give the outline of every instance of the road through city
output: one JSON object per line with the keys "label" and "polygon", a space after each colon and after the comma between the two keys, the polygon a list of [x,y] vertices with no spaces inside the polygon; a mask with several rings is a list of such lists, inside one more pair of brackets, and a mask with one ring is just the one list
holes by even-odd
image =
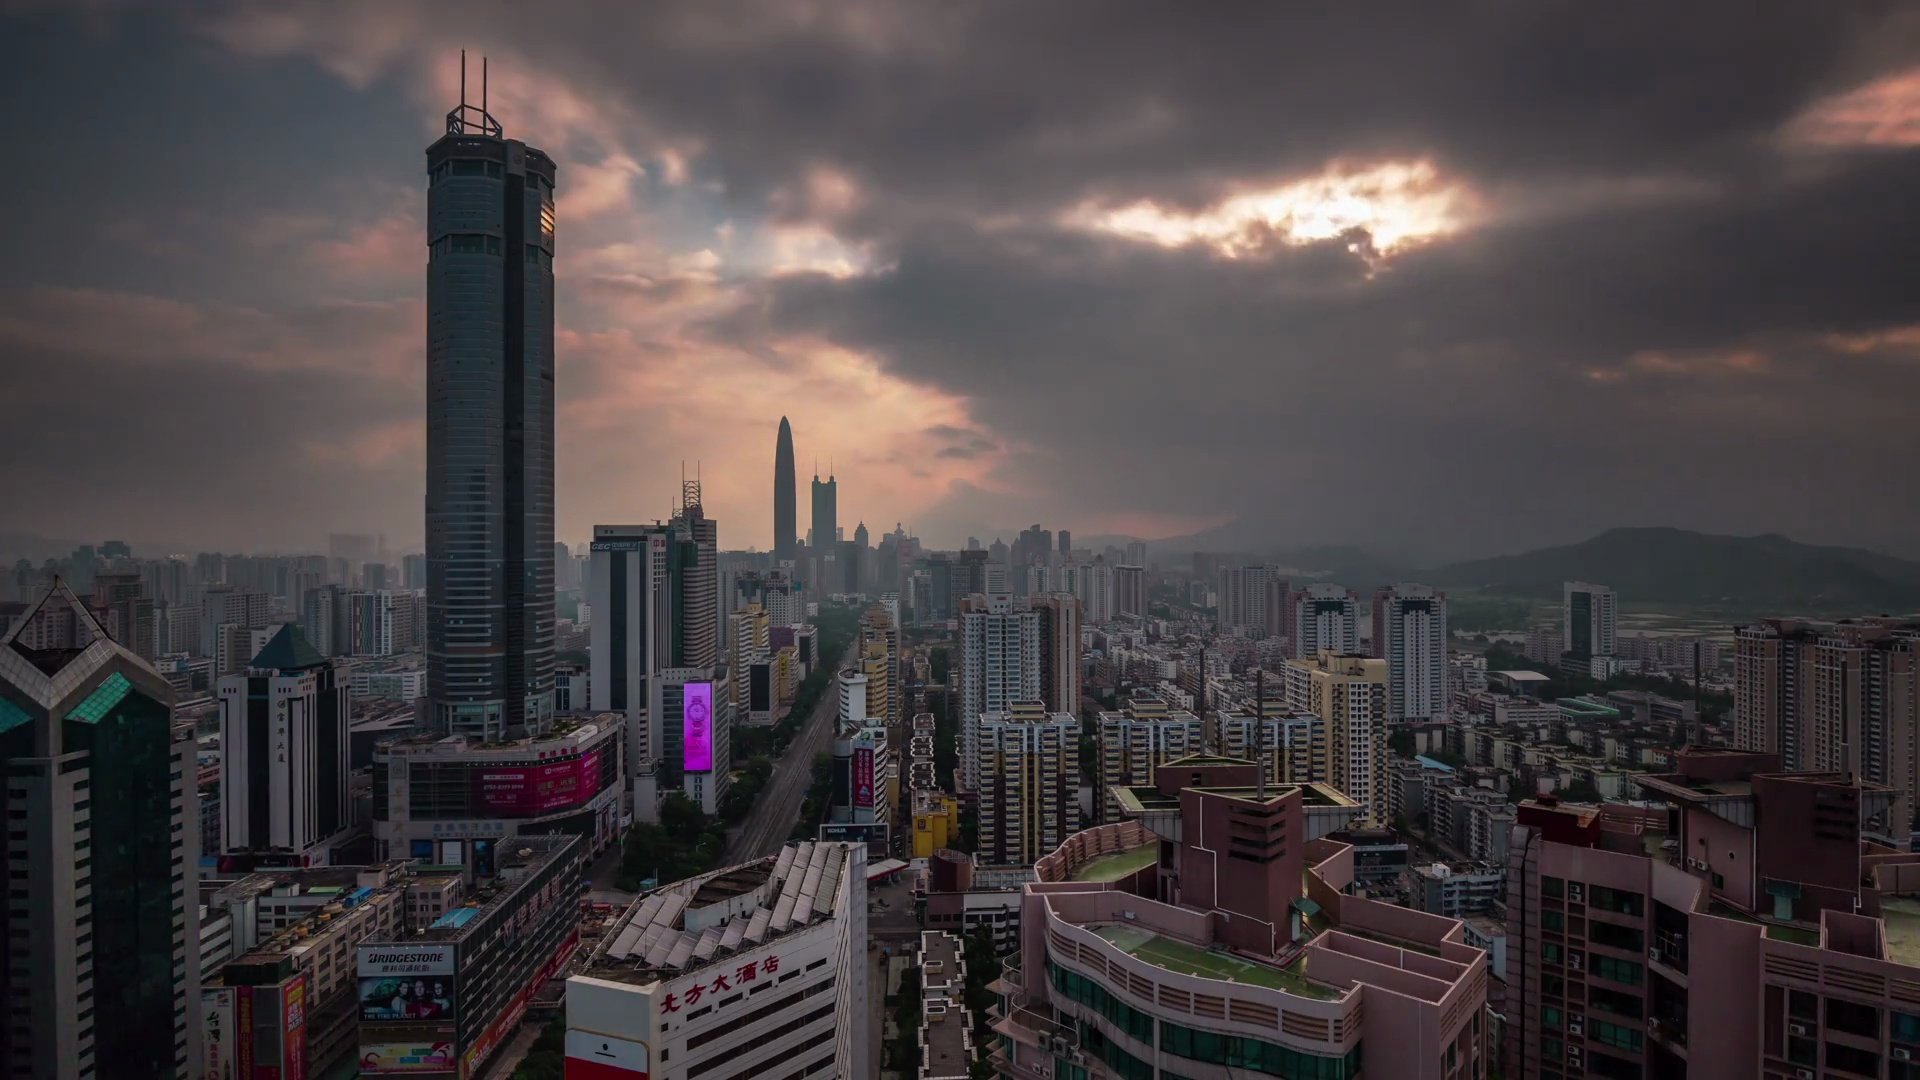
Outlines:
{"label": "road through city", "polygon": [[770,780],[739,829],[734,833],[725,862],[729,865],[776,853],[784,843],[799,819],[810,780],[812,763],[816,754],[827,752],[838,709],[838,680],[829,680],[829,691],[822,694],[813,711],[783,757],[777,762]]}

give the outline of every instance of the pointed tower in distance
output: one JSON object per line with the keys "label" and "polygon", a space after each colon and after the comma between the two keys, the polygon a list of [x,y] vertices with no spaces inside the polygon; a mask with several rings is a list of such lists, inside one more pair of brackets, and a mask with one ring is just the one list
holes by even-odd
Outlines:
{"label": "pointed tower in distance", "polygon": [[797,521],[795,461],[792,432],[788,419],[783,416],[780,422],[777,439],[774,484],[774,525],[775,531],[773,549],[776,561],[796,559],[797,555]]}

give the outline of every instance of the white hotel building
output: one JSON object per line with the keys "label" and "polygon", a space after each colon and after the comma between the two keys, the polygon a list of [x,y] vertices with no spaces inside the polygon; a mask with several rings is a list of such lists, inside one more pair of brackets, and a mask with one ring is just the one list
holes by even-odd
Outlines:
{"label": "white hotel building", "polygon": [[877,1076],[877,1063],[869,1063],[866,933],[866,851],[860,844],[799,842],[765,858],[671,884],[640,897],[607,934],[584,971],[568,980],[566,1052],[568,1080],[800,1080]]}

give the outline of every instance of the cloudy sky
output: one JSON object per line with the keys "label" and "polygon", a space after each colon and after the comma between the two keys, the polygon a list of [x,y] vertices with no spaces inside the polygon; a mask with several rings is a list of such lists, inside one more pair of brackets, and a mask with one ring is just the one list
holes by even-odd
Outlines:
{"label": "cloudy sky", "polygon": [[791,416],[803,478],[816,454],[840,475],[843,524],[907,522],[936,545],[1041,521],[1085,534],[1175,535],[1229,523],[1278,543],[1351,542],[1414,558],[1493,553],[1644,523],[1920,550],[1920,14],[1893,4],[1650,4],[1497,3],[1261,4],[805,2],[570,5],[0,3],[12,238],[0,260],[0,358],[5,378],[0,528],[88,538],[121,535],[227,549],[316,549],[328,530],[382,531],[403,548],[420,538],[424,440],[424,150],[457,97],[459,48],[491,57],[490,106],[509,131],[559,160],[559,535],[667,513],[683,460],[698,461],[725,546],[769,546],[774,430]]}

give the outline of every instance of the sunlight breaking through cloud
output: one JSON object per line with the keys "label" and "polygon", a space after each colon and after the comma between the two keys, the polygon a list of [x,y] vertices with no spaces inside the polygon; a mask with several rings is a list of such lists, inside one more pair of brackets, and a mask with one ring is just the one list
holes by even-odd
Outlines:
{"label": "sunlight breaking through cloud", "polygon": [[1256,253],[1276,239],[1293,246],[1351,237],[1349,250],[1383,257],[1456,233],[1470,222],[1478,200],[1464,185],[1447,178],[1428,160],[1414,160],[1357,167],[1335,163],[1319,174],[1272,187],[1242,191],[1194,213],[1143,200],[1118,207],[1084,203],[1066,215],[1068,224],[1170,248],[1201,242],[1229,259]]}

